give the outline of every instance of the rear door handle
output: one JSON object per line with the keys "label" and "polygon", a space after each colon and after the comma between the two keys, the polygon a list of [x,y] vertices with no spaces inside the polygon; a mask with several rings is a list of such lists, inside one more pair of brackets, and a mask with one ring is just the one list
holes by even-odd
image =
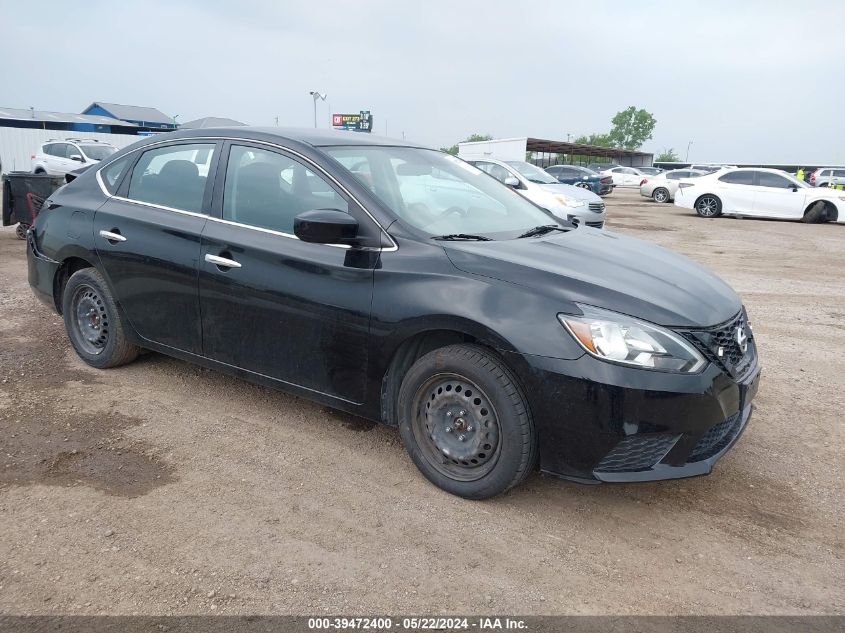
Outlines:
{"label": "rear door handle", "polygon": [[111,242],[124,242],[128,239],[119,233],[104,230],[100,230],[99,233],[100,236]]}
{"label": "rear door handle", "polygon": [[241,268],[241,264],[234,260],[210,254],[206,254],[204,258],[206,262],[214,264],[220,267],[229,268]]}

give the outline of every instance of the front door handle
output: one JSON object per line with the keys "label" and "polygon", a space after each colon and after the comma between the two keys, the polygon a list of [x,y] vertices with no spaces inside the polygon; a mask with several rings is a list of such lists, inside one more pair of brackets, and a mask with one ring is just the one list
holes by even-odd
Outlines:
{"label": "front door handle", "polygon": [[204,258],[206,262],[211,263],[223,268],[241,268],[241,264],[234,260],[210,254],[206,254]]}
{"label": "front door handle", "polygon": [[99,233],[100,236],[113,243],[124,242],[128,239],[119,233],[104,230],[100,230]]}

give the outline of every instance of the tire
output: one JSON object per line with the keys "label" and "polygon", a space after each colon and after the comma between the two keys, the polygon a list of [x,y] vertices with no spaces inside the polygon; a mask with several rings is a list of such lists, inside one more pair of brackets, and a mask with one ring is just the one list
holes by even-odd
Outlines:
{"label": "tire", "polygon": [[18,223],[15,230],[16,232],[16,236],[18,239],[25,240],[29,226]]}
{"label": "tire", "polygon": [[137,358],[140,349],[127,340],[120,318],[118,307],[104,279],[95,268],[85,268],[74,273],[67,282],[62,297],[62,309],[65,326],[69,340],[78,356],[90,366],[101,369],[110,368],[129,363]]}
{"label": "tire", "polygon": [[700,217],[709,218],[714,218],[722,215],[722,204],[719,198],[711,194],[705,194],[698,199],[695,204],[695,210]]}
{"label": "tire", "polygon": [[671,198],[670,193],[667,188],[661,187],[657,187],[653,192],[652,197],[655,202],[662,203],[668,203]]}
{"label": "tire", "polygon": [[828,214],[826,204],[822,201],[818,201],[810,206],[805,212],[802,221],[806,223],[822,223],[828,221]]}
{"label": "tire", "polygon": [[46,174],[46,171],[44,169],[40,168],[36,168],[33,173],[37,175],[42,175]]}
{"label": "tire", "polygon": [[437,349],[418,359],[404,376],[399,392],[397,407],[401,440],[413,462],[428,480],[449,493],[469,499],[486,499],[505,492],[523,481],[532,471],[537,460],[537,439],[526,398],[512,373],[502,361],[479,345],[460,344]]}
{"label": "tire", "polygon": [[592,188],[590,184],[586,182],[580,181],[582,182],[577,182],[574,186],[585,189],[592,190]]}

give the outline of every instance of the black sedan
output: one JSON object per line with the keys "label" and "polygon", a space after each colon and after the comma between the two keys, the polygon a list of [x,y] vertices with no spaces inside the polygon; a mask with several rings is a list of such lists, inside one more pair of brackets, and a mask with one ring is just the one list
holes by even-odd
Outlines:
{"label": "black sedan", "polygon": [[759,372],[754,340],[740,298],[724,282],[692,261],[646,242],[561,221],[488,175],[454,156],[395,140],[354,133],[234,128],[189,130],[156,136],[125,148],[52,194],[28,235],[29,282],[38,296],[63,316],[71,346],[88,365],[103,369],[131,362],[144,347],[395,426],[414,463],[431,482],[452,493],[477,500],[501,493],[522,481],[537,465],[545,473],[580,481],[635,481],[707,474],[749,423]]}
{"label": "black sedan", "polygon": [[589,189],[598,195],[603,196],[610,194],[613,190],[613,181],[611,176],[602,175],[584,167],[573,165],[551,165],[544,170],[563,184],[568,184],[584,188]]}

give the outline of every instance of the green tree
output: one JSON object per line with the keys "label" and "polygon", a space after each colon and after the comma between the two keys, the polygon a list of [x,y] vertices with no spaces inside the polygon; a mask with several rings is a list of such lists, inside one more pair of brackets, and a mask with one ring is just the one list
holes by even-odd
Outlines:
{"label": "green tree", "polygon": [[[487,141],[492,140],[493,136],[486,134],[473,134],[461,142],[474,142]],[[441,151],[443,151],[453,155],[457,155],[459,150],[458,144],[456,144],[448,148],[444,147],[440,147]]]}
{"label": "green tree", "polygon": [[613,127],[608,135],[615,147],[630,150],[638,150],[645,141],[651,139],[654,128],[656,124],[656,120],[651,113],[643,109],[638,109],[633,105],[617,113],[612,120]]}
{"label": "green tree", "polygon": [[577,144],[584,144],[605,147],[614,147],[613,141],[609,134],[594,133],[589,135],[583,135],[575,138],[573,142]]}
{"label": "green tree", "polygon": [[669,149],[664,149],[662,153],[658,154],[655,159],[656,162],[680,162],[679,156],[675,153],[673,148],[667,148]]}

